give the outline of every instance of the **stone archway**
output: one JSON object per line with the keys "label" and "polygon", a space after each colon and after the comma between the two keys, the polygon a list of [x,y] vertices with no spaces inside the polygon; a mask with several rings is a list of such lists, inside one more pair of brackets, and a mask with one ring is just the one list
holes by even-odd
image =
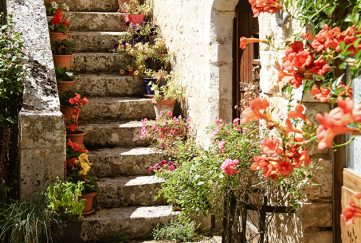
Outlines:
{"label": "stone archway", "polygon": [[233,64],[233,40],[234,26],[235,10],[239,0],[214,0],[211,10],[210,37],[210,73],[211,87],[216,87],[219,89],[214,89],[213,92],[214,97],[219,97],[218,103],[219,117],[226,122],[230,122],[232,120],[233,100],[232,96]]}

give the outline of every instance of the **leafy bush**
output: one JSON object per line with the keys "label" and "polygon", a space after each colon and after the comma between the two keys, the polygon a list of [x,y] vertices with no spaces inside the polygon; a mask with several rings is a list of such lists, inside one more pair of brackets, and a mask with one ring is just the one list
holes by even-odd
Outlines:
{"label": "leafy bush", "polygon": [[53,212],[59,214],[60,218],[64,220],[75,220],[80,218],[82,214],[84,206],[84,201],[80,199],[82,192],[84,188],[83,182],[79,182],[75,184],[71,182],[65,182],[58,180],[53,184],[49,185],[46,192],[46,197],[49,209]]}
{"label": "leafy bush", "polygon": [[74,73],[67,70],[63,68],[57,67],[55,67],[56,78],[58,82],[61,81],[71,81],[75,80],[76,77],[75,77]]}
{"label": "leafy bush", "polygon": [[57,216],[43,206],[45,204],[38,204],[27,202],[22,203],[18,202],[12,202],[11,204],[3,205],[0,209],[0,242],[14,243],[25,242],[37,243],[44,242],[53,242],[52,224],[57,223]]}
{"label": "leafy bush", "polygon": [[199,239],[199,236],[196,231],[197,230],[197,226],[195,222],[187,218],[183,217],[178,217],[180,218],[174,219],[171,221],[170,225],[162,227],[157,227],[153,232],[153,236],[155,240],[169,240],[179,242],[185,242],[194,241]]}
{"label": "leafy bush", "polygon": [[26,74],[26,68],[24,64],[25,54],[22,52],[23,44],[20,33],[14,32],[11,23],[11,18],[8,19],[9,25],[0,25],[0,107],[0,183],[4,183],[8,187],[14,186],[17,175],[16,157],[17,153],[17,125],[16,125],[19,112],[22,106],[22,100],[23,86],[22,82]]}

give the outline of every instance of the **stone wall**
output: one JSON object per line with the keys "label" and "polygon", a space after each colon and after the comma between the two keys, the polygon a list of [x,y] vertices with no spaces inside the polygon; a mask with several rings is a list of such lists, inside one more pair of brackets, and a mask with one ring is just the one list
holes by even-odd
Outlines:
{"label": "stone wall", "polygon": [[24,51],[27,57],[28,70],[28,74],[24,81],[23,108],[19,116],[20,144],[19,143],[20,155],[20,200],[31,200],[37,197],[44,189],[48,183],[57,177],[64,178],[65,144],[65,129],[60,107],[52,55],[51,50],[46,13],[43,0],[22,1],[14,0],[7,0],[7,13],[11,15],[15,31],[22,33],[22,38],[24,41]]}
{"label": "stone wall", "polygon": [[213,4],[212,0],[201,1],[181,0],[177,1],[161,0],[154,0],[155,18],[160,26],[169,48],[170,52],[175,54],[174,65],[174,70],[181,83],[186,86],[187,92],[185,101],[182,105],[188,116],[192,118],[197,131],[197,140],[206,146],[209,141],[208,137],[206,134],[206,128],[219,118],[229,122],[232,118],[232,36],[233,28],[232,26],[236,1],[232,0],[227,4]]}
{"label": "stone wall", "polygon": [[[234,0],[211,0],[203,1],[181,0],[177,1],[161,0],[154,0],[155,17],[160,26],[170,51],[175,53],[174,66],[175,72],[187,89],[186,103],[182,105],[197,127],[197,140],[206,145],[210,138],[205,132],[205,128],[211,124],[217,117],[227,121],[231,121],[232,107],[232,47],[234,11],[238,1]],[[327,151],[322,152],[314,151],[312,156],[315,162],[319,161],[323,168],[315,177],[315,182],[319,185],[307,189],[308,200],[295,215],[277,215],[269,232],[270,242],[312,242],[327,243],[332,242],[332,169],[331,153]],[[277,80],[278,73],[274,63],[282,58],[283,52],[270,50],[268,46],[262,44],[260,50],[261,68],[261,90],[263,94],[270,97],[272,103],[281,113],[285,113],[288,101],[280,96],[280,90]],[[275,40],[275,45],[282,46],[285,40],[294,32],[300,31],[300,27],[294,22],[285,21],[283,27],[278,25],[282,19],[270,14],[263,14],[259,17],[260,39],[272,36]],[[330,107],[317,103],[313,98],[308,98],[306,104],[309,113],[314,115],[318,112],[326,112]],[[296,92],[294,96],[299,97],[300,92]]]}

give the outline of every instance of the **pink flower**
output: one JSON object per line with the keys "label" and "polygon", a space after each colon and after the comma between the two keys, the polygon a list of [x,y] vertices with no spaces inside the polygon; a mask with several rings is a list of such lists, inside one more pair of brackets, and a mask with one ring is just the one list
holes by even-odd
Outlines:
{"label": "pink flower", "polygon": [[174,114],[170,111],[168,111],[167,114],[168,117],[172,117],[173,115]]}
{"label": "pink flower", "polygon": [[236,175],[238,172],[238,170],[236,168],[239,163],[239,161],[237,160],[226,159],[222,164],[220,168],[221,168],[222,172],[228,176]]}
{"label": "pink flower", "polygon": [[225,143],[227,143],[225,141],[221,141],[218,143],[218,147],[221,152],[224,152]]}

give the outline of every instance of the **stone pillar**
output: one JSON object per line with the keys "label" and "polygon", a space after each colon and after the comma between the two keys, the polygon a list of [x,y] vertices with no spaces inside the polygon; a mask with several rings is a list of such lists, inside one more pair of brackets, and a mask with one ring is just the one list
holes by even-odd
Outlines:
{"label": "stone pillar", "polygon": [[66,140],[65,133],[65,129],[61,112],[55,75],[45,8],[43,0],[20,1],[18,0],[7,0],[7,13],[11,15],[15,31],[22,33],[22,38],[24,41],[24,51],[28,59],[28,68],[27,77],[23,80],[24,85],[23,108],[19,115],[19,124],[20,140],[19,144],[20,156],[20,201],[31,200],[35,198],[44,191],[48,183],[58,177],[64,177],[65,145]]}

